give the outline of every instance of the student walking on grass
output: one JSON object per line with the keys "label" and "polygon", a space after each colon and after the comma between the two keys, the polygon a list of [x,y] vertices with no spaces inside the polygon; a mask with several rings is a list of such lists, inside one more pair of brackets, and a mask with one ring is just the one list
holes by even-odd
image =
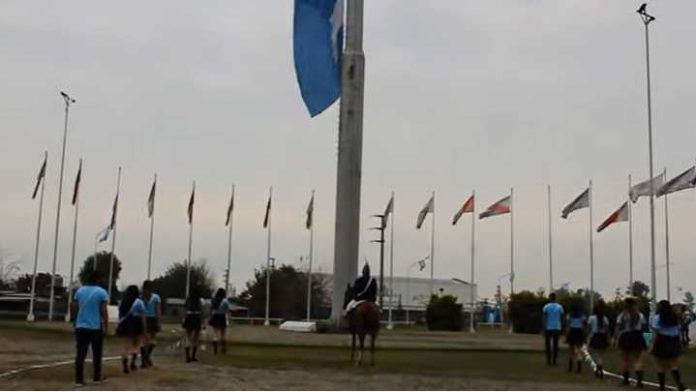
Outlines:
{"label": "student walking on grass", "polygon": [[159,295],[153,292],[152,281],[147,280],[143,282],[142,291],[142,299],[145,305],[146,328],[144,336],[144,342],[141,348],[141,368],[144,368],[153,366],[152,357],[152,353],[156,345],[156,334],[160,331],[161,309],[161,300]]}
{"label": "student walking on grass", "polygon": [[679,390],[685,390],[686,388],[682,382],[679,366],[679,359],[682,353],[680,337],[680,332],[679,319],[671,304],[667,300],[663,300],[658,303],[656,312],[651,321],[651,328],[654,334],[651,351],[658,373],[658,377],[660,390],[665,390],[666,371],[671,371],[672,376]]}
{"label": "student walking on grass", "polygon": [[75,292],[71,314],[76,314],[75,325],[76,352],[75,363],[75,386],[84,386],[84,362],[91,345],[93,363],[93,381],[99,384],[102,380],[102,358],[103,338],[107,331],[108,321],[107,303],[108,295],[104,289],[97,285],[97,276],[95,272],[89,272],[82,287]]}
{"label": "student walking on grass", "polygon": [[604,375],[603,366],[603,360],[606,350],[609,346],[609,321],[605,314],[605,302],[600,299],[594,307],[593,313],[589,318],[590,337],[588,345],[592,353],[597,365],[595,373],[596,376],[601,379]]}
{"label": "student walking on grass", "polygon": [[632,370],[636,372],[637,387],[642,388],[643,384],[644,373],[642,369],[642,358],[647,346],[643,335],[643,331],[646,325],[646,320],[644,315],[639,311],[637,300],[633,297],[627,297],[624,301],[624,309],[618,316],[616,322],[616,334],[620,351],[620,365],[623,378],[622,385],[629,385],[629,377]]}
{"label": "student walking on grass", "polygon": [[203,308],[202,301],[197,289],[192,288],[188,298],[185,300],[185,307],[186,315],[182,324],[182,326],[186,333],[186,344],[185,348],[186,356],[186,363],[199,361],[196,356],[199,338],[203,323],[202,312]]}
{"label": "student walking on grass", "polygon": [[[139,292],[138,287],[134,285],[129,285],[125,292],[119,308],[119,319],[116,334],[122,340],[121,361],[122,359],[123,372],[127,374],[137,369],[136,362],[137,356],[146,327],[145,310],[145,306],[143,302],[139,297]],[[130,355],[130,368],[127,364]]]}
{"label": "student walking on grass", "polygon": [[582,354],[580,348],[585,342],[585,331],[587,323],[587,318],[582,309],[582,302],[579,300],[574,300],[569,307],[569,312],[567,322],[567,330],[566,341],[569,347],[569,354],[568,371],[572,372],[574,361],[576,364],[576,369],[577,373],[581,373],[582,369]]}
{"label": "student walking on grass", "polygon": [[554,365],[557,363],[558,351],[558,343],[562,327],[562,317],[564,312],[562,306],[556,302],[556,294],[552,292],[549,296],[549,302],[542,308],[542,321],[545,341],[546,365]]}
{"label": "student walking on grass", "polygon": [[212,300],[211,307],[211,316],[208,322],[213,329],[214,334],[213,343],[214,354],[218,354],[218,345],[222,354],[226,354],[226,340],[225,336],[227,324],[227,315],[230,309],[230,305],[228,300],[226,297],[226,291],[220,287]]}

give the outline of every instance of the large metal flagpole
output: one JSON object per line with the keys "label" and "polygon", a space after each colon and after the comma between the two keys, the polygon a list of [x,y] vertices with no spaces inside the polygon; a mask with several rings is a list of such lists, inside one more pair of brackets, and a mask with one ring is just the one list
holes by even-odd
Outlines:
{"label": "large metal flagpole", "polygon": [[[628,215],[628,219],[629,231],[628,229],[629,237],[629,294],[633,295],[633,239],[632,206],[632,200],[627,201]],[[630,174],[628,176],[628,184],[629,198],[632,185],[632,178]]]}
{"label": "large metal flagpole", "polygon": [[312,218],[309,229],[310,230],[309,247],[308,277],[307,288],[307,300],[306,321],[309,322],[311,318],[311,298],[312,276],[313,252],[314,223],[313,211],[314,207],[314,198],[315,192],[313,189],[311,198],[312,202]]}
{"label": "large metal flagpole", "polygon": [[[30,301],[29,312],[27,316],[27,321],[34,321],[35,319],[34,311],[36,279],[37,273],[39,249],[41,225],[42,221],[42,213],[44,197],[45,184],[46,180],[44,171],[44,176],[41,180],[41,190],[39,204],[38,218],[36,236],[36,242],[35,246],[33,270]],[[44,161],[47,165],[47,151],[45,151],[44,157]]]}
{"label": "large metal flagpole", "polygon": [[589,201],[589,207],[588,211],[589,215],[589,245],[590,267],[590,297],[589,301],[591,310],[594,306],[594,257],[593,234],[593,229],[592,198],[592,182],[590,179],[589,184],[589,195],[588,193]]}
{"label": "large metal flagpole", "polygon": [[[225,279],[225,289],[228,296],[230,295],[229,291],[230,287],[229,281],[231,273],[231,261],[232,245],[233,223],[233,219],[234,209],[233,206],[231,211],[229,211],[228,238],[227,261],[227,273]],[[231,203],[234,203],[235,190],[235,186],[236,185],[232,184],[232,188]]]}
{"label": "large metal flagpole", "polygon": [[[152,208],[150,216],[150,224],[149,241],[148,260],[147,275],[147,279],[150,280],[151,276],[152,256],[153,242],[154,226],[155,216],[156,190],[153,195],[152,204]],[[156,187],[157,177],[156,172],[154,175],[153,186]]]}
{"label": "large metal flagpole", "polygon": [[430,293],[434,295],[434,264],[435,242],[435,193],[433,190],[432,195],[431,227],[430,254]]}
{"label": "large metal flagpole", "polygon": [[66,144],[68,123],[69,111],[70,104],[76,102],[69,95],[61,91],[60,93],[64,100],[65,106],[64,129],[62,143],[62,152],[59,179],[59,185],[57,203],[56,223],[55,230],[53,256],[51,275],[49,310],[48,318],[51,322],[53,318],[53,314],[55,295],[55,279],[57,260],[58,242],[59,238],[60,218],[63,180]]}
{"label": "large metal flagpole", "polygon": [[476,203],[475,194],[475,190],[472,190],[472,196],[471,196],[474,201],[474,206],[473,204],[472,209],[471,242],[470,247],[471,255],[470,253],[471,261],[470,259],[471,267],[471,279],[470,302],[471,306],[470,319],[470,332],[473,333],[475,332],[475,325],[474,321],[475,313],[475,302],[476,298],[475,285],[475,226],[476,216],[475,209]]}
{"label": "large metal flagpole", "polygon": [[646,82],[648,125],[649,168],[650,190],[650,222],[651,268],[651,314],[656,307],[656,263],[655,240],[655,213],[654,209],[655,191],[655,187],[652,180],[654,175],[653,158],[652,116],[651,91],[650,72],[649,39],[649,31],[648,24],[656,19],[647,13],[645,3],[637,11],[640,15],[645,27],[646,68]]}
{"label": "large metal flagpole", "polygon": [[[73,231],[73,238],[72,242],[71,255],[70,276],[68,284],[68,299],[65,317],[65,322],[70,322],[71,316],[71,307],[73,292],[74,269],[75,259],[76,240],[77,232],[78,221],[79,201],[79,193],[80,195],[79,188],[75,196],[75,209]],[[79,167],[78,172],[81,176],[82,159],[80,158],[79,163]]]}
{"label": "large metal flagpole", "polygon": [[343,312],[344,289],[354,278],[357,274],[360,222],[360,208],[362,157],[362,134],[365,57],[363,51],[363,0],[347,0],[346,44],[342,60],[341,79],[341,95],[338,146],[337,183],[335,225],[333,284],[331,320],[334,325],[339,326]]}
{"label": "large metal flagpole", "polygon": [[[666,267],[666,281],[667,301],[671,301],[671,284],[670,261],[670,253],[669,230],[669,224],[668,201],[668,196],[666,193],[664,196],[665,227],[665,245]],[[664,179],[668,178],[667,177],[666,167],[663,172]]]}
{"label": "large metal flagpole", "polygon": [[510,296],[514,295],[514,282],[515,278],[514,265],[514,209],[513,204],[514,194],[514,190],[511,186],[510,193],[510,279]]}
{"label": "large metal flagpole", "polygon": [[121,168],[119,165],[118,171],[117,188],[116,199],[115,203],[116,203],[113,213],[114,214],[113,218],[112,237],[112,243],[110,259],[109,268],[108,289],[107,287],[108,295],[108,299],[110,305],[112,296],[111,298],[113,282],[113,271],[114,267],[115,251],[117,231],[118,221],[117,217],[118,207],[118,199],[120,194],[121,172]]}
{"label": "large metal flagpole", "polygon": [[[271,247],[271,225],[272,221],[271,217],[272,213],[272,207],[268,210],[267,233],[267,253],[266,272],[265,276],[266,280],[265,313],[265,318],[264,325],[269,327],[270,323],[269,313],[270,311],[270,289]],[[272,186],[269,190],[269,204],[272,203]]]}
{"label": "large metal flagpole", "polygon": [[550,184],[547,184],[548,218],[548,248],[549,270],[549,293],[552,293],[554,291],[553,276],[553,259],[552,236],[552,220],[551,197],[551,188]]}
{"label": "large metal flagpole", "polygon": [[390,253],[389,276],[389,302],[388,323],[387,328],[392,330],[393,326],[393,305],[394,299],[393,292],[393,274],[394,252],[394,194],[393,190],[391,196],[392,206],[392,210],[390,216]]}
{"label": "large metal flagpole", "polygon": [[[190,291],[190,279],[192,263],[192,239],[193,217],[193,204],[191,207],[189,221],[189,229],[188,248],[187,265],[186,282],[185,293],[186,293],[185,297],[189,299]],[[192,190],[192,195],[194,198],[194,205],[195,203],[195,181],[193,181]]]}

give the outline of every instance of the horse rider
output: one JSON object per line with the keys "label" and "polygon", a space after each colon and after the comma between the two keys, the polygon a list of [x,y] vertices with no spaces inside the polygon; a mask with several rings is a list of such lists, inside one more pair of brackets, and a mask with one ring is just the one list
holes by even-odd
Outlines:
{"label": "horse rider", "polygon": [[361,303],[365,301],[376,302],[377,292],[378,289],[376,280],[370,276],[370,269],[367,263],[363,266],[362,275],[355,280],[353,287],[354,296],[348,304],[346,308],[346,312],[349,313],[357,307]]}

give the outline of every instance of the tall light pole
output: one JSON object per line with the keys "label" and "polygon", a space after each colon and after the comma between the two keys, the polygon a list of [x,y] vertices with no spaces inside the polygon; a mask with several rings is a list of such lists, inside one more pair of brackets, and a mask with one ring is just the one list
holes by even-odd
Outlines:
{"label": "tall light pole", "polygon": [[[647,4],[643,3],[637,11],[640,16],[645,28],[646,67],[647,95],[648,131],[649,161],[649,178],[652,179],[654,175],[653,160],[652,114],[651,92],[650,71],[649,31],[649,24],[656,19],[646,11]],[[650,230],[651,252],[651,309],[654,311],[656,304],[656,264],[655,260],[656,256],[655,249],[655,214],[654,209],[655,187],[653,181],[650,181]]]}
{"label": "tall light pole", "polygon": [[369,228],[372,230],[376,230],[380,231],[380,239],[376,240],[371,240],[370,242],[380,244],[380,259],[379,282],[379,304],[381,308],[384,308],[384,294],[385,290],[384,285],[384,252],[385,236],[386,222],[385,215],[380,214],[372,215],[372,217],[380,219],[380,226]]}
{"label": "tall light pole", "polygon": [[54,244],[52,265],[49,308],[48,320],[52,322],[53,316],[55,293],[55,280],[59,234],[60,220],[61,204],[64,167],[66,145],[69,111],[70,104],[77,102],[62,90],[60,94],[64,100],[65,105],[64,128],[62,143],[62,152],[59,179],[59,186],[57,202],[56,224],[55,229]]}

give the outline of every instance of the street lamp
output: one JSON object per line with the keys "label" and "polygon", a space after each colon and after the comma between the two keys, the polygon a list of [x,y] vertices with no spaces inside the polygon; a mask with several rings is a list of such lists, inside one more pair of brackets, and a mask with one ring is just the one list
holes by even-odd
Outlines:
{"label": "street lamp", "polygon": [[[649,27],[650,22],[654,21],[655,17],[647,13],[647,4],[643,3],[637,11],[640,16],[645,28],[646,67],[647,95],[648,129],[649,165],[649,178],[652,179],[654,175],[653,162],[653,144],[652,129],[651,96],[650,69],[649,44]],[[653,181],[651,179],[650,184],[650,229],[651,251],[651,307],[654,312],[656,304],[656,277],[655,244],[655,232],[654,199],[655,189]]]}
{"label": "street lamp", "polygon": [[270,324],[269,312],[270,306],[270,282],[271,270],[275,268],[275,258],[269,256],[266,269],[266,288],[265,311],[265,315],[264,326],[269,326]]}
{"label": "street lamp", "polygon": [[384,246],[385,240],[384,233],[386,228],[386,224],[385,215],[381,214],[371,215],[371,217],[380,219],[380,226],[370,228],[370,230],[376,230],[380,231],[380,239],[376,240],[371,240],[370,243],[380,243],[380,261],[379,284],[379,301],[380,307],[384,307]]}

